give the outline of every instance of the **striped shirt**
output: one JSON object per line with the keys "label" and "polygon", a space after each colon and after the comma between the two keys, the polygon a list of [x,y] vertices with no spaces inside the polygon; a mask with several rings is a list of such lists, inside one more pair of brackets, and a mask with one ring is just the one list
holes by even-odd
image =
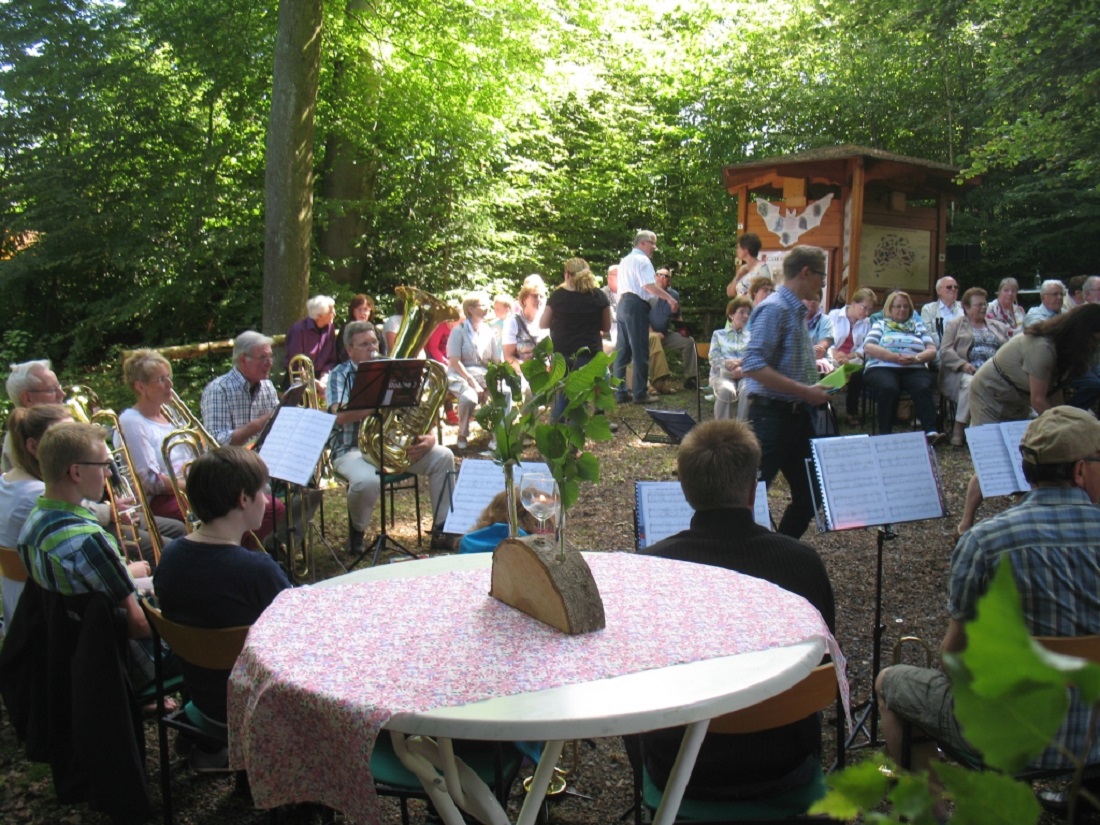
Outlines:
{"label": "striped shirt", "polygon": [[238,369],[234,368],[230,372],[211,381],[203,391],[201,399],[201,413],[204,426],[221,445],[229,444],[233,432],[240,427],[273,410],[278,404],[278,394],[272,382],[266,379],[252,386]]}
{"label": "striped shirt", "polygon": [[66,595],[77,595],[95,591],[106,594],[119,604],[136,590],[124,564],[113,536],[99,526],[93,513],[81,506],[41,496],[25,522],[19,536],[18,550],[31,578],[44,589]]}
{"label": "striped shirt", "polygon": [[[743,372],[748,373],[770,367],[786,377],[803,384],[811,385],[817,382],[818,378],[812,346],[805,322],[807,308],[787,286],[781,286],[754,309],[750,318],[752,330],[742,365]],[[744,395],[758,395],[790,401],[801,401],[799,397],[766,388],[749,375],[744,386]]]}
{"label": "striped shirt", "polygon": [[[1017,505],[978,524],[960,539],[952,556],[948,606],[951,617],[964,623],[975,618],[977,600],[985,593],[1002,558],[1011,559],[1024,617],[1032,636],[1080,636],[1100,633],[1100,508],[1094,506],[1086,492],[1078,488],[1045,488],[1032,489]],[[1074,696],[1070,710],[1053,742],[1031,766],[1046,768],[1068,766],[1067,759],[1057,750],[1057,744],[1080,756],[1087,731],[1088,707]],[[1086,762],[1100,761],[1100,740],[1096,741]]]}

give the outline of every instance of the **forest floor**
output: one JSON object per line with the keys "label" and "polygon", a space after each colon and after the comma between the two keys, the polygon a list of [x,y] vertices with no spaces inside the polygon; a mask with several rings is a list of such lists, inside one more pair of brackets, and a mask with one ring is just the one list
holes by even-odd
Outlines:
{"label": "forest floor", "polygon": [[[936,649],[947,625],[946,586],[955,529],[971,467],[968,452],[942,442],[936,449],[949,514],[947,518],[897,525],[897,538],[886,543],[883,555],[883,664],[890,664],[895,643],[904,636],[920,636]],[[643,431],[648,421],[641,406],[627,406],[615,417],[625,419],[613,441],[593,447],[600,460],[601,482],[583,491],[570,517],[567,533],[570,543],[578,548],[630,552],[634,547],[633,508],[635,480],[674,480],[676,448],[668,445],[644,443],[630,430]],[[871,689],[876,568],[876,530],[867,529],[821,534],[812,528],[803,539],[820,552],[834,585],[837,607],[836,636],[847,658],[853,706],[866,700]],[[610,825],[632,806],[631,773],[620,738],[580,743],[578,761],[568,779],[568,792],[551,802],[548,821],[562,825]],[[9,724],[0,723],[0,823],[107,823],[107,818],[84,807],[57,804],[47,766],[27,762]],[[173,799],[177,823],[188,825],[264,822],[267,816],[234,794],[232,778],[196,775],[180,764],[173,773]],[[331,558],[323,546],[318,553],[318,578],[342,573],[347,526],[341,492],[326,493],[326,527],[330,544],[339,550]],[[410,496],[398,494],[395,537],[410,547],[416,546],[416,525]],[[149,792],[159,813],[159,773],[155,724],[146,725]],[[696,417],[696,395],[692,391],[664,397],[657,407],[685,409]],[[789,498],[781,480],[769,493],[772,514],[778,519]],[[477,457],[488,438],[476,431],[467,450],[455,452],[458,459]],[[386,825],[401,822],[396,801],[382,799]],[[824,760],[831,764],[836,750],[827,722]],[[1011,503],[1005,497],[987,503],[981,514],[987,516]],[[424,822],[424,807],[412,801],[412,822]],[[445,428],[444,443],[454,446],[455,428]],[[309,822],[315,815],[300,810],[294,820]],[[522,788],[517,782],[513,808],[522,803]],[[703,418],[711,418],[710,404],[703,402]],[[865,750],[851,754],[857,760],[869,751]],[[427,501],[426,484],[422,484],[422,500]],[[905,660],[913,661],[908,648]]]}

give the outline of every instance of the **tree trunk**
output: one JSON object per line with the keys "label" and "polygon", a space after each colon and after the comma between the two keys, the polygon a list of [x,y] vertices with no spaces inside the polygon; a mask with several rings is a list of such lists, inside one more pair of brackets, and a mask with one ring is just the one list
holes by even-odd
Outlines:
{"label": "tree trunk", "polygon": [[271,111],[266,146],[264,283],[263,292],[263,331],[269,334],[285,331],[295,321],[304,315],[309,288],[312,239],[314,114],[319,82],[323,9],[322,0],[280,0],[277,37],[275,49]]}

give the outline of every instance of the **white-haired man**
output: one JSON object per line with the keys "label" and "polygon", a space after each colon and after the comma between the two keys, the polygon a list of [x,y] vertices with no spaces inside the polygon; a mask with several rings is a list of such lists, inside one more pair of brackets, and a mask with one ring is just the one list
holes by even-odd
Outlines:
{"label": "white-haired man", "polygon": [[278,394],[270,378],[273,361],[272,338],[250,330],[240,334],[234,341],[233,356],[234,367],[227,373],[211,381],[203,391],[201,399],[201,413],[204,426],[220,444],[245,445],[254,439],[261,431],[278,404]]}
{"label": "white-haired man", "polygon": [[311,359],[316,378],[322,387],[327,383],[327,375],[339,362],[336,343],[336,335],[334,323],[335,311],[335,300],[327,295],[317,295],[307,301],[307,317],[295,322],[287,332],[285,343],[286,365],[296,355],[306,355]]}
{"label": "white-haired man", "polygon": [[943,332],[949,322],[965,314],[961,303],[958,299],[959,295],[959,287],[957,281],[951,276],[947,275],[937,280],[935,287],[938,300],[923,305],[920,312],[921,318],[938,348]]}
{"label": "white-haired man", "polygon": [[[11,365],[10,374],[6,383],[6,391],[13,406],[27,408],[42,404],[63,402],[65,395],[64,391],[48,360],[35,360]],[[3,441],[2,457],[0,465],[4,473],[12,469],[11,434],[6,432]]]}
{"label": "white-haired man", "polygon": [[[373,414],[374,410],[364,409],[346,410],[347,403],[359,364],[374,360],[378,355],[378,340],[374,326],[367,322],[350,322],[343,330],[344,342],[349,358],[331,372],[328,400],[330,404],[329,411],[336,415],[336,423],[329,441],[334,469],[348,482],[347,503],[350,523],[349,552],[355,554],[362,551],[366,531],[381,490],[378,469],[358,448],[361,421]],[[445,490],[447,474],[454,471],[454,456],[449,449],[437,444],[434,436],[427,434],[418,437],[406,452],[411,463],[407,472],[428,476],[433,510],[432,549],[454,549],[443,539],[442,526],[449,511],[450,502]]]}
{"label": "white-haired man", "polygon": [[1040,321],[1054,317],[1062,312],[1066,291],[1065,285],[1059,280],[1052,279],[1043,281],[1040,287],[1040,304],[1028,310],[1024,322],[1025,329]]}

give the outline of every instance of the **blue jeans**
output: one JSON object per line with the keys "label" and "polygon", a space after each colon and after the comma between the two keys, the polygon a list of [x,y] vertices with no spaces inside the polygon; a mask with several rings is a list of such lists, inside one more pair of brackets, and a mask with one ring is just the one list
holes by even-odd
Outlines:
{"label": "blue jeans", "polygon": [[1068,382],[1068,386],[1074,388],[1074,394],[1068,403],[1072,406],[1087,410],[1093,410],[1100,395],[1100,374],[1096,368],[1088,370],[1080,376]]}
{"label": "blue jeans", "polygon": [[624,381],[616,393],[616,399],[621,402],[627,400],[627,391],[625,387],[626,365],[633,362],[632,388],[634,400],[638,402],[644,401],[648,394],[649,344],[649,303],[632,293],[626,293],[620,299],[617,315],[617,347],[614,365],[614,377]]}
{"label": "blue jeans", "polygon": [[806,405],[772,400],[755,394],[749,398],[748,421],[760,444],[762,452],[760,467],[761,477],[769,487],[777,474],[781,471],[791,490],[791,500],[778,525],[777,532],[798,539],[803,535],[814,515],[815,508],[805,460],[811,457],[810,440],[813,436],[811,417]]}
{"label": "blue jeans", "polygon": [[[562,415],[565,409],[568,404],[568,400],[563,392],[557,392],[552,405],[551,414],[551,421],[556,423],[562,419]],[[594,357],[592,353],[588,352],[576,356],[569,362],[568,367],[569,372],[580,369],[589,363]]]}

